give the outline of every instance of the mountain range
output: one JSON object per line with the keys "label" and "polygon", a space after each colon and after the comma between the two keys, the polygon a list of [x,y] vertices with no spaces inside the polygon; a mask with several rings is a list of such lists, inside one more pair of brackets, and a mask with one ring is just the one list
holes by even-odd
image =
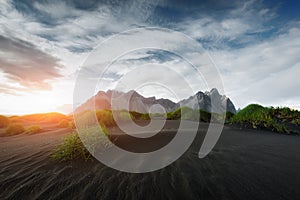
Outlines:
{"label": "mountain range", "polygon": [[225,111],[229,112],[236,113],[236,110],[234,105],[230,99],[224,95],[220,95],[217,89],[213,88],[211,91],[203,92],[200,91],[186,99],[184,99],[176,103],[168,99],[152,97],[145,97],[141,95],[137,92],[133,90],[127,92],[115,91],[117,90],[100,91],[94,96],[89,99],[75,110],[75,114],[81,112],[88,110],[102,110],[106,109],[121,110],[127,110],[134,111],[142,113],[148,113],[151,106],[159,104],[165,108],[166,112],[170,112],[175,110],[180,107],[189,107],[193,109],[200,109],[209,112],[222,113]]}

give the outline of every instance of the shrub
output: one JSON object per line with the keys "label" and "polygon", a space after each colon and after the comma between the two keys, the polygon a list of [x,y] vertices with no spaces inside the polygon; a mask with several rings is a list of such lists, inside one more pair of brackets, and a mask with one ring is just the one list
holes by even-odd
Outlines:
{"label": "shrub", "polygon": [[38,125],[33,125],[29,126],[26,130],[26,133],[29,134],[34,134],[38,133],[42,131],[41,127]]}
{"label": "shrub", "polygon": [[8,126],[9,124],[9,120],[6,116],[0,115],[0,128],[3,128]]}
{"label": "shrub", "polygon": [[6,128],[5,135],[9,136],[11,135],[15,135],[23,133],[25,130],[25,128],[20,124],[11,124]]}

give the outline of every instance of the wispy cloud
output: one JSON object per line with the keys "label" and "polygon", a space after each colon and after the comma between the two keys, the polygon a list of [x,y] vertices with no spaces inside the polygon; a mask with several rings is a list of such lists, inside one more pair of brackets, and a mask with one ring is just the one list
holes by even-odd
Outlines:
{"label": "wispy cloud", "polygon": [[300,28],[296,22],[293,28],[289,28],[288,30],[282,30],[280,34],[273,38],[260,43],[253,44],[241,49],[234,49],[230,51],[226,50],[214,51],[211,52],[212,57],[222,72],[224,83],[228,91],[232,92],[231,95],[234,100],[239,106],[243,106],[254,101],[268,105],[286,105],[286,101],[290,105],[299,105],[299,101],[300,97],[297,91],[300,84],[299,79],[296,77],[299,72],[300,59],[298,55],[300,54]]}
{"label": "wispy cloud", "polygon": [[[32,89],[40,89],[47,90],[51,88],[50,84],[47,81],[61,76],[58,71],[58,69],[60,66],[57,59],[41,51],[37,47],[30,43],[14,38],[7,38],[0,35],[0,69],[1,71],[9,81],[20,84],[21,86]],[[14,88],[8,87],[8,91],[10,91]],[[4,89],[2,87],[2,92]]]}

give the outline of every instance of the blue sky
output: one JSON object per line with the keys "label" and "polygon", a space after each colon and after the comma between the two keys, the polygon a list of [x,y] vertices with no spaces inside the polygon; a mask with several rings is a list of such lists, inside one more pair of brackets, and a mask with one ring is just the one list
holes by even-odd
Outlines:
{"label": "blue sky", "polygon": [[[190,37],[203,46],[204,50],[210,57],[220,73],[223,83],[225,94],[230,97],[237,107],[243,107],[250,103],[258,103],[268,106],[288,106],[300,109],[299,77],[300,69],[300,3],[296,1],[264,1],[260,0],[244,1],[227,1],[223,0],[199,1],[166,1],[158,0],[148,1],[130,0],[126,1],[116,0],[96,1],[90,0],[44,1],[22,0],[24,1],[2,0],[0,4],[0,92],[1,100],[0,113],[9,114],[19,114],[35,112],[46,112],[51,111],[70,112],[72,107],[74,86],[79,67],[83,65],[86,59],[94,48],[111,36],[120,32],[139,27],[155,27],[166,28],[183,33]],[[150,62],[155,63],[169,65],[175,69],[185,64],[177,56],[170,57],[168,53],[153,50],[133,53],[124,57],[117,65],[118,70],[110,74],[111,78],[125,76],[128,66],[136,66],[146,64]],[[145,95],[163,97],[167,98],[166,93],[161,93],[156,89],[148,89]],[[195,90],[207,90],[201,82],[198,89],[195,85]],[[110,89],[114,86],[108,84],[103,90]],[[176,84],[176,80],[169,80],[169,84]],[[169,38],[161,38],[162,43]],[[186,70],[185,74],[193,80]],[[187,97],[192,94],[181,94]],[[178,90],[182,90],[179,84]]]}

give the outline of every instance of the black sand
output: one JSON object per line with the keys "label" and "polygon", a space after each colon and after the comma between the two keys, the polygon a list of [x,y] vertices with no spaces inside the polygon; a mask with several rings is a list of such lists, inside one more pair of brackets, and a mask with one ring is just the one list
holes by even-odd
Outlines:
{"label": "black sand", "polygon": [[[178,160],[166,168],[153,172],[142,174],[132,174],[120,172],[109,168],[95,160],[87,162],[80,160],[65,162],[59,162],[49,158],[54,148],[68,131],[64,130],[52,131],[34,135],[22,135],[0,138],[0,199],[231,199],[299,199],[300,195],[300,137],[296,135],[282,135],[266,131],[241,130],[225,127],[219,141],[211,153],[203,159],[198,159],[198,151],[200,147],[202,137],[201,132],[190,149]],[[205,130],[208,124],[201,124],[201,130]],[[125,140],[118,140],[120,146],[124,145]],[[169,133],[173,131],[168,129]]]}

